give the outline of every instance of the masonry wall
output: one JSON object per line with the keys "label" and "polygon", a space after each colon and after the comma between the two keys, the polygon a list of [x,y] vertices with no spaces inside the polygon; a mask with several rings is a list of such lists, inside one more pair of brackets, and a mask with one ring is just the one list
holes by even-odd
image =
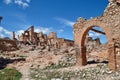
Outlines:
{"label": "masonry wall", "polygon": [[115,46],[116,44],[120,44],[120,0],[110,0],[109,4],[108,5],[103,14],[99,17],[94,18],[89,20],[87,20],[84,18],[82,18],[78,19],[78,20],[74,25],[74,31],[75,45],[78,49],[79,48],[76,57],[77,55],[77,64],[81,65],[85,65],[87,63],[86,54],[86,49],[84,43],[85,45],[85,39],[87,34],[90,29],[92,29],[92,27],[97,26],[101,27],[105,32],[105,33],[108,38],[108,45],[107,47],[109,55],[109,68],[115,70],[120,69],[120,61],[119,57],[120,58],[118,54],[120,53],[116,51],[117,50],[115,49],[120,47],[120,45]]}
{"label": "masonry wall", "polygon": [[12,40],[2,39],[0,39],[0,50],[5,51],[11,51],[18,50],[16,42]]}
{"label": "masonry wall", "polygon": [[28,29],[30,30],[25,30],[24,33],[23,32],[21,36],[18,37],[20,38],[18,38],[20,42],[26,44],[27,43],[36,45],[41,46],[46,46],[44,47],[48,46],[54,48],[59,48],[63,47],[63,46],[67,48],[67,47],[72,46],[74,46],[74,41],[65,39],[63,38],[59,38],[57,37],[57,33],[53,32],[49,32],[51,33],[47,36],[48,35],[41,33],[43,32],[36,33],[38,32],[34,32],[34,27],[33,26]]}

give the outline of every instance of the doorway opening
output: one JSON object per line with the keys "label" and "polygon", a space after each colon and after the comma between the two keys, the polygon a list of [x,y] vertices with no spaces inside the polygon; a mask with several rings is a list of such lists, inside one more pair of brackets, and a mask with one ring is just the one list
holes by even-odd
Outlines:
{"label": "doorway opening", "polygon": [[93,26],[92,28],[88,30],[86,36],[85,34],[86,37],[84,43],[83,47],[84,45],[86,49],[86,52],[85,50],[86,53],[87,63],[89,64],[104,63],[108,63],[108,53],[107,49],[108,39],[105,32],[101,27],[97,26]]}

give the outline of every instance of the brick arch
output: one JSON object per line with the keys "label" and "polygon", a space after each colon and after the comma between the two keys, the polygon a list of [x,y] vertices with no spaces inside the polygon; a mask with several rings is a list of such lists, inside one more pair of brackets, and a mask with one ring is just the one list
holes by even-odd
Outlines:
{"label": "brick arch", "polygon": [[108,44],[112,39],[111,38],[112,34],[110,33],[111,29],[107,26],[106,25],[106,24],[100,21],[96,21],[92,20],[90,21],[88,21],[84,26],[84,28],[83,28],[81,33],[79,34],[83,35],[81,37],[81,41],[80,39],[81,43],[80,46],[83,46],[84,44],[85,38],[89,30],[93,28],[91,27],[97,26],[103,29],[108,39]]}
{"label": "brick arch", "polygon": [[81,57],[77,57],[80,59],[76,59],[81,62],[77,63],[81,65],[86,65],[87,64],[86,51],[86,47],[84,46],[85,42],[85,39],[87,34],[90,29],[92,29],[92,27],[97,26],[103,29],[106,34],[106,35],[108,39],[108,45],[110,43],[112,39],[111,38],[112,34],[110,32],[111,30],[108,25],[107,27],[106,24],[100,21],[92,20],[91,20],[87,22],[83,27],[80,33],[78,33],[82,36],[79,36],[79,43],[78,44],[80,49],[80,53],[79,56]]}
{"label": "brick arch", "polygon": [[120,14],[120,0],[110,0],[110,3],[106,8],[104,12],[101,16],[94,18],[90,19],[92,20],[86,20],[85,18],[81,18],[81,16],[76,23],[74,25],[74,38],[76,50],[76,55],[77,61],[76,59],[77,65],[85,65],[87,64],[86,57],[83,57],[87,55],[83,53],[86,53],[85,46],[84,48],[84,43],[85,37],[89,29],[91,29],[92,26],[98,26],[102,28],[105,32],[107,37],[108,37],[108,46],[107,46],[109,57],[108,55],[109,59],[109,64],[108,64],[110,69],[115,70],[120,70],[120,53],[119,55],[120,49],[120,37],[119,39],[120,33],[120,22],[119,24],[120,16],[119,18]]}

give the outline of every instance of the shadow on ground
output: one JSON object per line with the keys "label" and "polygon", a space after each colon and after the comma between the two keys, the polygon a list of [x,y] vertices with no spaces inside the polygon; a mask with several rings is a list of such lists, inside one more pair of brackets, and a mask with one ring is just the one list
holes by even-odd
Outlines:
{"label": "shadow on ground", "polygon": [[24,58],[14,59],[10,59],[1,57],[0,60],[0,69],[4,69],[7,65],[8,64],[21,61],[25,61],[25,59]]}
{"label": "shadow on ground", "polygon": [[100,62],[93,60],[92,61],[88,61],[87,64],[94,64],[101,63],[108,64],[108,61],[104,61]]}

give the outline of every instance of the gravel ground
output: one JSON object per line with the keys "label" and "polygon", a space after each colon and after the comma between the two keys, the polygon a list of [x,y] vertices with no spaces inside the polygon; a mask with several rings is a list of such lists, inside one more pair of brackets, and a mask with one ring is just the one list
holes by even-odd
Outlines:
{"label": "gravel ground", "polygon": [[[43,70],[38,68],[34,69],[31,69],[31,80],[120,80],[120,71],[115,72],[111,71],[108,69],[108,65],[107,64],[99,63],[98,64],[94,65],[96,64],[87,65],[87,67],[83,68],[85,67],[75,67],[71,68],[73,67],[55,69]],[[93,65],[95,66],[92,66]]]}

